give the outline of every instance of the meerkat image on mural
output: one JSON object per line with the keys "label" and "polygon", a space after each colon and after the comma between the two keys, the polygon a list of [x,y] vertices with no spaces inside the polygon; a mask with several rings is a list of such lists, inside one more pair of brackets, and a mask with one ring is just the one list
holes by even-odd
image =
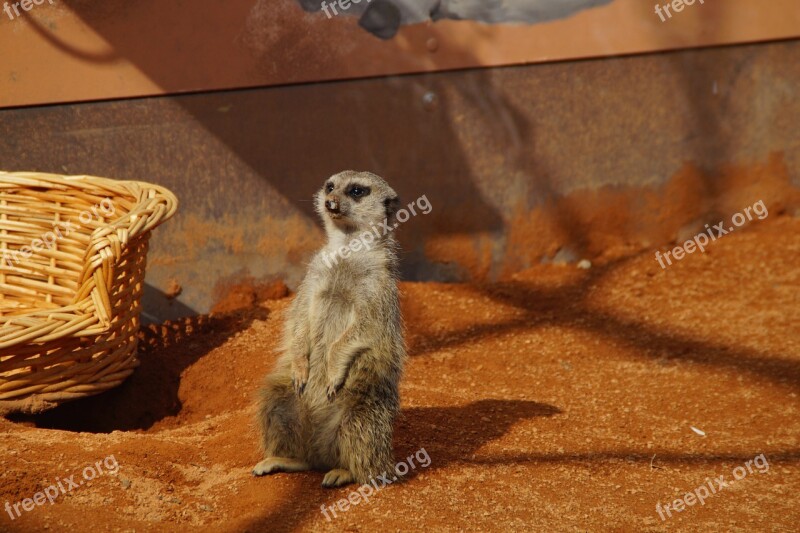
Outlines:
{"label": "meerkat image on mural", "polygon": [[[398,266],[395,241],[391,232],[378,236],[366,247],[355,244],[360,236],[383,224],[393,225],[399,204],[398,194],[381,178],[368,172],[345,171],[330,177],[315,196],[315,206],[325,226],[328,242],[314,257],[288,311],[280,357],[274,370],[268,375],[260,393],[258,419],[264,458],[253,470],[254,475],[311,470],[327,471],[321,484],[328,488],[355,482],[362,484],[384,473],[395,471],[392,445],[393,423],[400,408],[398,386],[406,356],[397,288]],[[339,253],[340,259],[332,262],[323,260]],[[350,246],[348,253],[341,251]]]}

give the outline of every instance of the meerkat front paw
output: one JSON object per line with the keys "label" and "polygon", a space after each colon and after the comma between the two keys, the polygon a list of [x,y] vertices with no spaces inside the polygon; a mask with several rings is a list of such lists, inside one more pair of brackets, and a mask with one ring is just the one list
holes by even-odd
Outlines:
{"label": "meerkat front paw", "polygon": [[329,382],[327,386],[326,391],[327,397],[329,401],[333,401],[336,397],[337,393],[342,387],[343,383],[337,383]]}
{"label": "meerkat front paw", "polygon": [[330,488],[338,487],[352,483],[355,479],[349,470],[343,469],[332,469],[324,477],[322,484],[323,487]]}
{"label": "meerkat front paw", "polygon": [[309,360],[305,357],[293,357],[291,368],[292,374],[292,384],[295,391],[298,395],[302,394],[308,381],[309,373]]}

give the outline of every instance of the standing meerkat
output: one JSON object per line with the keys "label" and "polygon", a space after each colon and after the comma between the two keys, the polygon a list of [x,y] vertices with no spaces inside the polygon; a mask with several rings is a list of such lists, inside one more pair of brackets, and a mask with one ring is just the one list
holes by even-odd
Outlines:
{"label": "standing meerkat", "polygon": [[289,309],[285,324],[281,355],[274,370],[268,375],[260,393],[258,420],[264,457],[253,469],[254,475],[311,470],[328,470],[322,483],[323,487],[335,487],[354,482],[363,484],[382,474],[395,472],[392,444],[393,424],[400,407],[398,387],[406,355],[397,287],[398,265],[395,240],[390,229],[396,228],[395,217],[399,204],[397,194],[381,177],[368,172],[345,171],[330,177],[315,197],[315,207],[325,226],[328,242],[314,257]]}

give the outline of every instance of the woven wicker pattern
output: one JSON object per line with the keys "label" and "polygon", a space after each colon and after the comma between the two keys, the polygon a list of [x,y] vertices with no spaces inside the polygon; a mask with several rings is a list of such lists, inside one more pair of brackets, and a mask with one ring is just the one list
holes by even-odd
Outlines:
{"label": "woven wicker pattern", "polygon": [[63,176],[33,173],[0,173],[0,402],[11,400],[18,406],[57,402],[99,393],[120,384],[137,366],[136,349],[149,236],[152,229],[172,216],[178,207],[176,197],[165,188],[141,182],[119,181],[87,176]]}

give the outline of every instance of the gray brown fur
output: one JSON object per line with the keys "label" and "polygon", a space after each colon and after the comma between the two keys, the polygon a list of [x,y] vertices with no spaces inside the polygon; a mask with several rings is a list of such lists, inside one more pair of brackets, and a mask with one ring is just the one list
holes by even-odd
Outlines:
{"label": "gray brown fur", "polygon": [[[396,243],[391,231],[376,238],[370,250],[362,249],[332,262],[331,253],[383,222],[393,226],[399,201],[395,192],[382,178],[367,172],[344,171],[331,177],[315,196],[316,208],[324,223],[328,242],[314,257],[291,305],[285,325],[281,357],[261,388],[258,422],[265,459],[253,469],[255,475],[284,471],[328,470],[323,486],[340,486],[354,481],[362,484],[384,473],[393,475],[394,461],[392,449],[393,424],[400,405],[398,387],[406,355],[398,296]],[[369,194],[352,198],[354,184],[370,190]],[[333,183],[333,191],[325,190],[328,183]]]}

